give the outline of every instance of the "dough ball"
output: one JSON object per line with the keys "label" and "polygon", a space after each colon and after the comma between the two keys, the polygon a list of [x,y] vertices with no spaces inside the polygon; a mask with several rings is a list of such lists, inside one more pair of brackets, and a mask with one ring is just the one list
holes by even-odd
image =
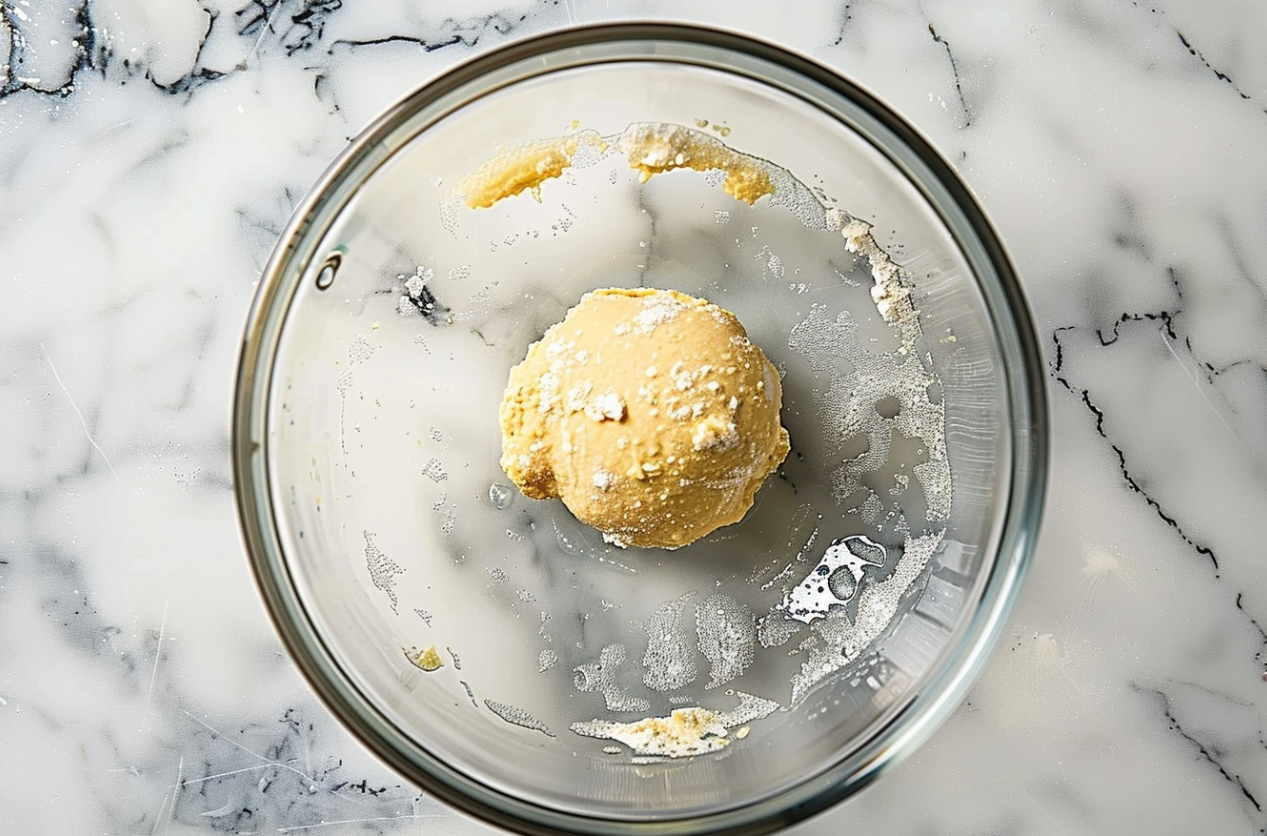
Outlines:
{"label": "dough ball", "polygon": [[764,480],[783,460],[789,449],[788,433],[780,424],[781,390],[779,375],[733,314],[707,301],[672,291],[639,288],[598,290],[588,294],[529,349],[524,360],[512,369],[499,414],[503,440],[502,468],[526,496],[537,499],[559,497],[577,518],[602,532],[607,541],[623,546],[678,548],[743,517]]}

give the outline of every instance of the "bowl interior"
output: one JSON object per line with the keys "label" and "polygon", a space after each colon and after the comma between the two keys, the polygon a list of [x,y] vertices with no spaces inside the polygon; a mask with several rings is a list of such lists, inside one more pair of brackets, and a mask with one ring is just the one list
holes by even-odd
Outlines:
{"label": "bowl interior", "polygon": [[[490,796],[568,815],[629,822],[679,820],[731,811],[787,795],[860,754],[898,724],[961,647],[996,566],[1013,474],[1014,408],[1005,353],[961,236],[891,151],[783,84],[666,49],[654,57],[608,46],[587,57],[515,67],[439,98],[407,102],[376,128],[360,156],[345,163],[278,264],[271,316],[275,339],[260,366],[267,390],[260,475],[277,548],[275,569],[293,589],[300,618],[353,705],[424,780],[461,780]],[[501,472],[497,409],[509,369],[587,290],[610,286],[669,288],[707,298],[733,311],[783,375],[784,419],[794,449],[745,519],[678,551],[616,549],[554,502],[528,501]],[[725,193],[723,171],[674,170],[643,181],[620,146],[631,125],[678,126],[771,172],[781,187],[750,205]],[[585,135],[604,139],[583,145],[560,175],[481,210],[463,204],[460,184],[481,165],[525,143]],[[710,708],[727,732],[709,736],[693,758],[651,755],[619,726],[693,707]],[[909,313],[885,318],[871,291],[888,258],[901,267]],[[871,224],[871,254],[851,252],[841,229],[856,218]],[[433,646],[443,667],[424,671],[418,652]]]}

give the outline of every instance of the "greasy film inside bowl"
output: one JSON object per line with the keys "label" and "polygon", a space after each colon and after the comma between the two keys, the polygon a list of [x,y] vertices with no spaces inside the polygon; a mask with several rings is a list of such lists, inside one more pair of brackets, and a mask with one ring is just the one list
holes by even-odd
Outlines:
{"label": "greasy film inside bowl", "polygon": [[[505,88],[454,113],[403,147],[371,177],[322,239],[335,271],[313,263],[288,312],[276,360],[268,446],[271,487],[287,562],[305,607],[347,677],[416,745],[492,787],[542,804],[609,817],[678,816],[730,807],[770,795],[827,767],[902,706],[952,642],[979,590],[1000,520],[1009,453],[1002,371],[982,302],[953,241],[921,196],[880,153],[818,110],[760,84],[709,70],[666,64],[617,64],[556,73]],[[746,519],[679,551],[617,549],[571,517],[559,503],[526,500],[501,472],[497,408],[509,368],[587,289],[640,284],[707,297],[734,312],[784,376],[784,418],[794,450]],[[587,151],[558,177],[483,210],[465,207],[454,188],[481,164],[525,141],[590,130],[611,141],[634,123],[676,124],[792,171],[812,200],[791,205],[764,197],[751,206],[724,193],[720,172],[671,171],[643,182],[619,150]],[[683,759],[655,757],[602,730],[694,706],[716,711],[727,731],[711,737],[717,751]],[[913,330],[885,320],[871,295],[873,262],[848,252],[832,207],[874,224],[874,238],[904,270],[918,316]],[[822,564],[831,572],[828,593],[794,595]],[[443,667],[423,671],[418,652],[433,645]]]}

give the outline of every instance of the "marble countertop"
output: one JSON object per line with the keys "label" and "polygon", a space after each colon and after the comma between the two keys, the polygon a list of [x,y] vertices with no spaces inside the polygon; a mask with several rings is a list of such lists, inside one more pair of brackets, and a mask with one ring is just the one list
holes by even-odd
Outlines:
{"label": "marble countertop", "polygon": [[545,29],[626,17],[712,21],[780,42],[839,69],[890,102],[950,158],[993,217],[1021,272],[1046,349],[1054,433],[1050,501],[1033,571],[1007,638],[968,700],[927,745],[864,793],[792,832],[934,834],[1267,833],[1267,728],[1264,724],[1267,568],[1260,532],[1267,497],[1267,7],[1249,2],[842,2],[766,3],[558,0],[361,0],[3,0],[0,21],[0,832],[29,834],[376,833],[490,833],[401,782],[342,730],[301,681],[268,621],[249,574],[234,514],[228,443],[229,401],[238,344],[256,280],[295,203],[351,136],[381,109],[429,77],[478,51]]}

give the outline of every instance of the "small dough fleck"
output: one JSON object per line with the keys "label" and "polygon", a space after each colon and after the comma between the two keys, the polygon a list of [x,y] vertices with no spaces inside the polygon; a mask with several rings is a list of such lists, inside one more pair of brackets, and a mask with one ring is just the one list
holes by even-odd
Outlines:
{"label": "small dough fleck", "polygon": [[420,650],[415,647],[404,651],[406,658],[417,667],[426,672],[433,672],[443,667],[444,663],[435,646],[432,645]]}
{"label": "small dough fleck", "polygon": [[607,541],[622,546],[678,548],[745,516],[756,492],[789,452],[788,434],[780,424],[781,388],[779,375],[733,314],[702,299],[669,290],[610,288],[589,293],[528,350],[526,358],[512,369],[500,410],[504,470],[525,495],[538,500],[559,497],[577,518],[602,532]]}

